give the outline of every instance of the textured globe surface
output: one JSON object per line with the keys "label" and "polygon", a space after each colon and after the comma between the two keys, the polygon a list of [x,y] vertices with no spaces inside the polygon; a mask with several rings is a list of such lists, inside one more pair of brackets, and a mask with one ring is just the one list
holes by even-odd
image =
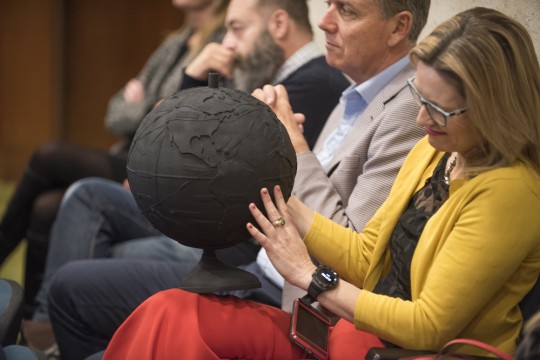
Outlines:
{"label": "textured globe surface", "polygon": [[263,210],[259,189],[266,187],[270,189],[279,183],[286,198],[290,196],[296,172],[296,155],[285,128],[268,106],[246,93],[225,88],[213,88],[201,87],[177,92],[165,100],[145,117],[135,135],[128,158],[127,168],[130,188],[141,211],[159,231],[185,245],[205,249],[215,249],[228,247],[247,240],[250,236],[245,227],[246,223],[253,220],[248,208],[249,202],[254,202]]}

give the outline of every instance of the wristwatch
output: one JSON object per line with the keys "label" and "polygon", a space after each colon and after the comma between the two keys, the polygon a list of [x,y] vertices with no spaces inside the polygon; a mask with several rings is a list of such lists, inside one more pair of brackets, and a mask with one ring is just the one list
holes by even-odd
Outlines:
{"label": "wristwatch", "polygon": [[319,265],[312,275],[312,280],[309,286],[308,291],[308,295],[314,302],[321,293],[335,288],[339,281],[339,275],[331,267],[323,265]]}

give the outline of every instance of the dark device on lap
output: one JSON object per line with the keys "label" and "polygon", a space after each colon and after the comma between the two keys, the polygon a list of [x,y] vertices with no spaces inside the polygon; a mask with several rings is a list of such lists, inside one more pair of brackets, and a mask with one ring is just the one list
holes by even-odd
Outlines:
{"label": "dark device on lap", "polygon": [[331,324],[331,319],[326,315],[316,309],[304,300],[298,298],[294,300],[291,324],[290,337],[292,342],[298,345],[316,359],[323,360],[328,359],[328,345],[329,331]]}

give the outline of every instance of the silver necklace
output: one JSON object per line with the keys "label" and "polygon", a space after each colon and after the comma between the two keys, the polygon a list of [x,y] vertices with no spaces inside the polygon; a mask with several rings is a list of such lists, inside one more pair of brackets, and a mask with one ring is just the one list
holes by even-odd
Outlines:
{"label": "silver necklace", "polygon": [[456,155],[444,173],[444,181],[448,186],[450,183],[450,175],[452,171],[455,167],[457,162],[457,155]]}

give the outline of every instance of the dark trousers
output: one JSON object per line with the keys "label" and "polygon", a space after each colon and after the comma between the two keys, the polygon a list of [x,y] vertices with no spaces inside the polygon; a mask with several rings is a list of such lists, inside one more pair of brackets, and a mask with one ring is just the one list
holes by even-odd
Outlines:
{"label": "dark trousers", "polygon": [[[134,309],[151,295],[163,290],[179,287],[182,279],[190,272],[195,264],[178,263],[174,262],[113,259],[78,260],[67,264],[58,271],[51,284],[49,303],[49,313],[63,360],[83,359],[106,348],[109,341],[116,330]],[[279,307],[281,300],[281,289],[261,275],[260,269],[254,262],[240,267],[257,275],[262,284],[262,288],[229,292],[229,294]]]}

